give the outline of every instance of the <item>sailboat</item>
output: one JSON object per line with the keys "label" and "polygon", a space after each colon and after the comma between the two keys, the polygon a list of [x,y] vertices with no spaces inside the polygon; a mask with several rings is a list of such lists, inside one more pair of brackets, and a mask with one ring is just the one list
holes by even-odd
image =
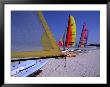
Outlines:
{"label": "sailboat", "polygon": [[[12,12],[12,20],[14,21],[11,21],[12,28],[11,31],[11,76],[16,77],[25,77],[29,76],[33,73],[41,69],[48,61],[44,59],[49,58],[54,58],[59,57],[63,58],[64,55],[63,55],[54,38],[46,21],[41,11],[36,12],[36,14],[35,14],[32,12],[27,12],[17,11],[17,13],[13,11]],[[16,15],[16,14],[19,15],[19,21],[16,16]],[[24,14],[25,14],[29,17],[26,18],[25,19]],[[25,26],[24,27],[20,26],[24,23]],[[17,20],[17,24],[15,24],[16,20]],[[31,28],[33,27],[31,26],[37,26],[35,27]],[[30,18],[35,17],[32,19]],[[37,18],[39,19],[36,19]],[[30,21],[31,20],[33,21]],[[34,24],[36,25],[33,25]]]}
{"label": "sailboat", "polygon": [[63,47],[63,51],[65,51],[67,49],[75,47],[76,41],[76,25],[74,17],[71,15],[69,15],[67,28],[65,30],[62,37],[61,37],[59,42],[58,43],[59,47]]}
{"label": "sailboat", "polygon": [[73,16],[69,15],[68,24],[66,38],[66,43],[65,41],[66,48],[73,47],[75,46],[76,40],[76,25],[75,20]]}
{"label": "sailboat", "polygon": [[86,23],[84,23],[83,26],[81,35],[79,43],[79,46],[77,47],[81,48],[85,48],[87,43],[88,35],[88,30],[86,26]]}

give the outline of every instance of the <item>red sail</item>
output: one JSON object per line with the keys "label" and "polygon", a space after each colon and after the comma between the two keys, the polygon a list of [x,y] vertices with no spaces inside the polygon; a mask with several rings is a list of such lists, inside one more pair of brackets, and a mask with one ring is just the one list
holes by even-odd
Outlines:
{"label": "red sail", "polygon": [[79,48],[80,47],[82,48],[86,46],[88,34],[88,31],[85,23],[84,23],[82,31],[80,40],[79,44]]}
{"label": "red sail", "polygon": [[63,47],[63,40],[61,38],[59,42],[58,41],[58,46],[61,47]]}
{"label": "red sail", "polygon": [[[72,29],[71,29],[70,19],[68,20],[67,35],[66,35],[66,46],[68,49],[69,45],[71,45],[71,42],[72,42]],[[69,17],[70,18],[70,17]]]}

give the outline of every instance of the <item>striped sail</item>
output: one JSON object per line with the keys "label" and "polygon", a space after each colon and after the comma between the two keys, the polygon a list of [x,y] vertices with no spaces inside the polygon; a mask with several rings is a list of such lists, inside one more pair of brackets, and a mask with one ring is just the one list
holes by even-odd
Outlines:
{"label": "striped sail", "polygon": [[81,36],[79,43],[79,46],[80,48],[84,48],[86,46],[88,37],[88,32],[85,22],[83,25]]}
{"label": "striped sail", "polygon": [[69,15],[68,25],[67,30],[66,41],[66,45],[67,49],[69,47],[74,47],[76,42],[76,25],[74,17]]}

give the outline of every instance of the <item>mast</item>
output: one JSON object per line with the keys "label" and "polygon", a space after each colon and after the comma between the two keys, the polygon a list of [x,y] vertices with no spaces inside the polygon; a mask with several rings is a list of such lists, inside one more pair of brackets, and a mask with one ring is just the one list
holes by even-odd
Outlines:
{"label": "mast", "polygon": [[63,50],[65,50],[65,41],[66,37],[67,27],[64,32],[62,37],[61,37],[59,42],[58,43],[59,47],[63,47]]}
{"label": "mast", "polygon": [[65,40],[67,29],[65,29],[63,36],[63,50],[65,50]]}

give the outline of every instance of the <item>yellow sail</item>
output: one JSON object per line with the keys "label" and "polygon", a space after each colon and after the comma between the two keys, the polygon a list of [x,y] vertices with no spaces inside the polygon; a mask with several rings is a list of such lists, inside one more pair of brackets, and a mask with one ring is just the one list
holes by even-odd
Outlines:
{"label": "yellow sail", "polygon": [[76,25],[75,20],[73,16],[69,16],[68,25],[67,30],[66,41],[66,45],[67,49],[69,47],[74,47],[76,42]]}
{"label": "yellow sail", "polygon": [[74,42],[72,45],[72,47],[74,47],[76,43],[76,25],[75,20],[73,16],[70,16],[70,22],[71,20],[70,24],[71,22],[72,34],[72,42]]}
{"label": "yellow sail", "polygon": [[[37,37],[38,39],[39,37],[41,42],[41,44],[43,48],[42,50],[33,50],[32,48],[32,51],[25,51],[27,50],[23,51],[13,51],[12,49],[11,54],[11,58],[30,58],[35,57],[36,58],[47,57],[58,56],[62,56],[62,55],[61,51],[56,42],[51,32],[45,19],[41,11],[38,11],[37,14],[39,19],[41,23],[42,28],[43,28],[42,32],[43,32],[41,36],[41,38],[40,36],[38,37],[36,35],[36,39]],[[34,32],[37,32],[37,28],[36,31]],[[32,31],[30,30],[29,30],[30,32]],[[36,43],[35,47],[37,45]]]}

